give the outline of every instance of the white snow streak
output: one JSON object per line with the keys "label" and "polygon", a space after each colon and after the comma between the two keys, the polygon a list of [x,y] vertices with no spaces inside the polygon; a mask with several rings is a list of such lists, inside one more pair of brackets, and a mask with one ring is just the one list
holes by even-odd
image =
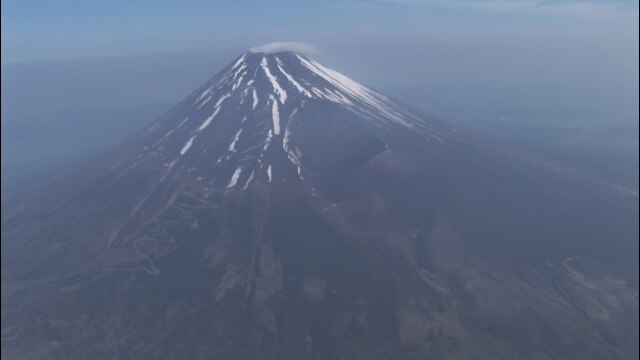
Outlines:
{"label": "white snow streak", "polygon": [[220,97],[218,101],[216,102],[215,107],[219,107],[223,101],[230,97],[232,95],[229,93],[226,94]]}
{"label": "white snow streak", "polygon": [[261,66],[265,74],[270,81],[275,92],[279,97],[280,102],[283,103],[287,100],[287,94],[285,90],[281,87],[276,78],[270,71],[268,67],[268,63],[266,57],[262,57]]}
{"label": "white snow streak", "polygon": [[234,83],[232,87],[232,91],[235,91],[241,84],[243,80],[244,76],[246,73],[246,72],[242,74],[236,82],[237,83]]}
{"label": "white snow streak", "polygon": [[243,187],[243,189],[247,189],[254,177],[254,171],[252,171],[248,179]]}
{"label": "white snow streak", "polygon": [[288,125],[285,129],[285,134],[284,134],[282,146],[284,151],[287,153],[289,159],[295,166],[299,167],[301,164],[299,159],[301,155],[298,149],[294,147],[295,148],[291,149],[290,144],[290,137],[291,133]]}
{"label": "white snow streak", "polygon": [[272,168],[270,164],[267,169],[268,180],[269,184],[272,180]]}
{"label": "white snow streak", "polygon": [[213,88],[213,86],[210,86],[210,87],[203,91],[200,96],[196,99],[194,103],[196,103],[198,102],[206,96],[210,94]]}
{"label": "white snow streak", "polygon": [[281,60],[277,58],[276,57],[277,65],[277,66],[280,72],[285,76],[288,81],[292,83],[297,90],[305,96],[310,97],[311,99],[312,95],[303,87],[289,74],[283,69]]}
{"label": "white snow streak", "polygon": [[189,150],[193,143],[195,138],[195,135],[193,135],[185,144],[181,150],[180,153],[180,155],[184,155]]}
{"label": "white snow streak", "polygon": [[236,144],[239,139],[241,134],[243,130],[241,127],[235,135],[232,142],[230,144],[227,151],[234,152],[236,151]]}
{"label": "white snow streak", "polygon": [[268,134],[263,147],[263,153],[268,148],[271,142],[274,135],[272,129],[269,129]]}
{"label": "white snow streak", "polygon": [[[220,97],[214,107],[215,107],[213,114],[206,118],[204,122],[196,129],[196,132],[200,132],[209,126],[212,121],[220,111],[220,107],[221,103],[232,95],[229,93]],[[193,135],[189,140],[183,147],[180,152],[180,155],[184,155],[189,149],[193,143],[196,136],[197,135]],[[187,118],[177,127],[179,128],[188,118]],[[209,101],[211,98],[210,96],[205,103]],[[199,108],[205,104],[203,103]]]}
{"label": "white snow streak", "polygon": [[178,129],[182,127],[189,119],[188,115],[187,118],[186,116],[184,120],[183,118],[183,121],[174,129]]}
{"label": "white snow streak", "polygon": [[215,107],[213,114],[206,118],[204,122],[198,127],[197,131],[199,132],[203,130],[210,125],[210,124],[213,119],[218,113],[220,110],[220,106],[222,103],[224,101],[232,95],[229,93],[220,97],[218,101],[216,103],[214,107]]}
{"label": "white snow streak", "polygon": [[296,55],[304,66],[337,87],[359,99],[365,99],[369,101],[375,101],[371,93],[367,88],[345,76],[314,61],[305,59],[298,55]]}
{"label": "white snow streak", "polygon": [[225,187],[230,188],[234,186],[235,186],[241,174],[242,170],[242,168],[237,168],[239,169],[236,169],[231,178],[229,184]]}
{"label": "white snow streak", "polygon": [[303,65],[324,79],[331,84],[358,100],[381,112],[401,125],[408,127],[414,127],[414,124],[406,121],[403,116],[389,106],[385,97],[379,95],[360,84],[347,77],[312,60],[308,60],[298,55],[296,55]]}
{"label": "white snow streak", "polygon": [[244,53],[236,62],[232,67],[232,69],[234,69],[244,61],[246,55]]}
{"label": "white snow streak", "polygon": [[200,109],[209,102],[212,98],[210,95],[209,97],[208,97],[201,103],[200,104],[197,108],[198,109]]}
{"label": "white snow streak", "polygon": [[338,91],[333,92],[328,89],[323,90],[321,89],[316,88],[312,88],[313,93],[319,97],[325,99],[329,100],[333,102],[344,104],[352,104],[352,102],[347,99],[343,94]]}
{"label": "white snow streak", "polygon": [[[243,63],[241,67],[237,70],[235,72],[233,75],[232,80],[235,80],[242,71],[247,67],[246,63]],[[244,76],[244,73],[243,74]]]}
{"label": "white snow streak", "polygon": [[220,109],[219,107],[216,107],[214,113],[211,115],[198,127],[197,131],[201,131],[208,127],[211,122],[213,119],[218,113]]}
{"label": "white snow streak", "polygon": [[272,112],[273,130],[275,135],[279,135],[280,133],[280,120],[278,104],[274,97],[270,95],[270,97],[272,101]]}
{"label": "white snow streak", "polygon": [[337,91],[332,91],[328,89],[326,91],[332,94],[338,98],[337,102],[342,102],[346,104],[352,104],[341,92]]}
{"label": "white snow streak", "polygon": [[189,117],[186,117],[177,127],[170,130],[155,143],[156,144],[160,143],[162,141],[184,125],[185,122],[189,120]]}
{"label": "white snow streak", "polygon": [[253,91],[252,96],[253,94],[253,99],[252,110],[255,110],[259,102],[259,101],[256,90],[254,87]]}
{"label": "white snow streak", "polygon": [[296,166],[298,175],[301,180],[304,180],[301,171],[301,165],[300,158],[302,154],[300,152],[296,147],[290,148],[290,135],[291,133],[289,129],[289,125],[286,126],[282,145],[283,149],[287,154],[288,158],[293,165]]}

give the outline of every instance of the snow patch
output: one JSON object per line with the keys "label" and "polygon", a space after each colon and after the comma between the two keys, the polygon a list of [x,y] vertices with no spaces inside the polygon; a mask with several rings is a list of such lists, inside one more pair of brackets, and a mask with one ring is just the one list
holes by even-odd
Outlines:
{"label": "snow patch", "polygon": [[194,103],[196,103],[203,99],[206,96],[210,94],[213,88],[213,86],[210,86],[210,87],[203,91],[200,96],[196,99]]}
{"label": "snow patch", "polygon": [[233,152],[237,151],[236,150],[236,144],[239,139],[241,134],[243,130],[244,129],[240,128],[234,137],[228,148],[228,151]]}
{"label": "snow patch", "polygon": [[180,155],[184,155],[191,147],[193,143],[196,136],[194,134],[185,144],[181,150],[180,153]]}
{"label": "snow patch", "polygon": [[[235,71],[233,75],[232,80],[235,80],[242,71],[247,67],[246,63],[243,63],[242,66],[241,66]],[[243,74],[244,76],[244,73]]]}
{"label": "snow patch", "polygon": [[244,61],[245,59],[246,54],[243,54],[234,64],[232,67],[232,69],[234,69]]}
{"label": "snow patch", "polygon": [[226,187],[229,188],[235,186],[241,174],[242,170],[242,168],[237,168],[234,172],[230,180],[230,181]]}
{"label": "snow patch", "polygon": [[171,162],[167,163],[164,164],[165,167],[167,167],[167,171],[165,173],[161,178],[160,181],[164,181],[169,174],[172,170],[175,164],[176,164],[176,160],[172,160]]}
{"label": "snow patch", "polygon": [[254,177],[254,171],[252,171],[247,181],[246,180],[244,187],[243,185],[243,190],[246,190],[250,184]]}
{"label": "snow patch", "polygon": [[[186,117],[177,127],[172,129],[169,131],[158,140],[154,145],[158,144],[168,137],[173,133],[184,125],[189,119],[189,117]],[[144,150],[142,151],[146,150],[147,147],[146,147],[142,149]]]}
{"label": "snow patch", "polygon": [[297,90],[305,96],[311,98],[312,96],[310,92],[308,91],[297,82],[291,75],[286,72],[282,66],[282,62],[280,59],[276,58],[277,64],[277,66],[279,70],[285,77],[288,81],[292,83]]}
{"label": "snow patch", "polygon": [[287,94],[285,90],[279,84],[276,77],[271,73],[268,67],[268,62],[266,58],[267,57],[263,57],[261,61],[261,66],[265,74],[271,83],[273,88],[275,92],[278,96],[281,103],[285,102],[287,98]]}
{"label": "snow patch", "polygon": [[246,73],[246,72],[242,74],[236,82],[237,83],[234,83],[232,87],[232,91],[235,91],[241,84],[243,80]]}
{"label": "snow patch", "polygon": [[336,103],[343,104],[347,104],[351,105],[353,103],[347,99],[343,94],[337,91],[333,92],[328,89],[324,89],[324,90],[316,88],[312,88],[313,93],[320,98],[326,99]]}
{"label": "snow patch", "polygon": [[270,96],[270,97],[272,101],[272,112],[273,130],[275,135],[279,135],[280,133],[280,120],[278,104],[272,96]]}
{"label": "snow patch", "polygon": [[353,98],[358,100],[372,108],[382,113],[397,123],[409,128],[413,128],[414,124],[405,120],[402,115],[390,106],[387,98],[374,92],[344,75],[334,70],[325,67],[315,61],[306,59],[298,55],[296,55],[301,63],[310,70],[325,80]]}
{"label": "snow patch", "polygon": [[252,110],[255,110],[259,102],[258,96],[255,87],[252,92],[253,98]]}
{"label": "snow patch", "polygon": [[197,109],[200,109],[206,105],[212,98],[211,96],[208,96],[205,100],[201,102],[199,106],[198,105]]}
{"label": "snow patch", "polygon": [[232,95],[229,93],[226,94],[220,97],[218,101],[216,102],[215,107],[219,107],[223,101],[230,97]]}
{"label": "snow patch", "polygon": [[198,128],[197,131],[201,131],[208,127],[211,122],[216,115],[217,115],[220,110],[220,108],[218,107],[216,107],[214,113],[207,118]]}
{"label": "snow patch", "polygon": [[268,134],[263,147],[263,153],[268,148],[274,136],[273,130],[271,129],[269,129]]}
{"label": "snow patch", "polygon": [[282,145],[283,149],[286,153],[289,160],[297,169],[298,177],[302,180],[304,180],[303,175],[302,177],[301,163],[300,159],[302,155],[297,147],[290,147],[291,138],[290,140],[291,133],[288,125],[286,126]]}

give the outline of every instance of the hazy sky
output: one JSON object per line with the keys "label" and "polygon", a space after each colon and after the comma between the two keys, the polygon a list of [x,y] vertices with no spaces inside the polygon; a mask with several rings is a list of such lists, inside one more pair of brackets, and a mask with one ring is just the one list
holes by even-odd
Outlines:
{"label": "hazy sky", "polygon": [[638,2],[633,0],[603,0],[599,1],[567,0],[330,0],[321,1],[277,0],[272,1],[252,0],[181,1],[171,0],[103,1],[51,0],[2,0],[2,62],[26,60],[206,49],[228,46],[249,46],[277,40],[296,40],[322,44],[358,42],[445,40],[469,37],[502,37],[527,40],[530,35],[547,36],[552,40],[583,33],[584,37],[621,37],[619,41],[629,40],[628,36],[638,32]]}
{"label": "hazy sky", "polygon": [[148,1],[2,0],[2,36],[3,90],[9,89],[17,111],[21,102],[28,105],[26,110],[35,111],[33,104],[67,107],[82,104],[104,106],[176,101],[203,82],[244,49],[272,41],[300,41],[317,45],[317,59],[373,87],[421,87],[421,94],[438,103],[438,97],[445,97],[448,103],[486,107],[519,104],[539,110],[567,105],[569,112],[586,109],[601,113],[622,112],[637,113],[638,79],[638,0],[587,1],[573,0],[334,0],[315,1],[287,0]]}

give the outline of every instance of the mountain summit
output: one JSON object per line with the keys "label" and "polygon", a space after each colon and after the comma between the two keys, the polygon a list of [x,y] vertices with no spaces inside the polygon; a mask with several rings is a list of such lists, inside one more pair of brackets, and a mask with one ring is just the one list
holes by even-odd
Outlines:
{"label": "mountain summit", "polygon": [[430,126],[418,116],[405,110],[386,97],[300,54],[292,52],[260,52],[253,50],[242,56],[186,99],[182,104],[149,129],[145,137],[145,146],[135,161],[141,163],[152,157],[164,163],[163,177],[181,173],[180,169],[189,171],[200,181],[228,189],[246,189],[254,182],[268,183],[295,172],[301,181],[305,174],[318,174],[344,165],[351,157],[378,150],[387,144],[375,134],[391,131],[408,131],[423,135],[427,140],[460,142],[450,130],[440,126]]}
{"label": "mountain summit", "polygon": [[583,358],[635,358],[638,353],[638,208],[637,199],[611,188],[579,178],[561,168],[527,155],[491,144],[401,104],[301,54],[276,48],[256,48],[242,55],[162,117],[104,157],[56,183],[2,217],[2,356],[7,358],[178,359],[266,359]]}

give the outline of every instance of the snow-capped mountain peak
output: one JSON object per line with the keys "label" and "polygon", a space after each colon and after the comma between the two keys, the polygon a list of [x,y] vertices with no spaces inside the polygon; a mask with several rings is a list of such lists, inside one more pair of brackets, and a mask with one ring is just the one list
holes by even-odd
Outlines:
{"label": "snow-capped mountain peak", "polygon": [[[245,189],[255,182],[267,183],[291,175],[303,181],[305,172],[318,172],[308,160],[321,156],[322,150],[311,150],[317,154],[312,156],[305,151],[318,146],[313,139],[300,141],[299,136],[318,124],[326,125],[313,130],[316,139],[326,134],[324,147],[334,148],[333,141],[351,141],[361,136],[367,137],[367,143],[384,143],[381,134],[401,130],[419,134],[428,139],[444,142],[444,138],[455,137],[386,97],[338,72],[327,67],[299,52],[293,51],[281,51],[275,45],[261,50],[253,49],[243,54],[148,129],[144,146],[137,157],[129,166],[138,166],[139,162],[161,161],[164,165],[159,178],[164,181],[185,170],[200,182],[226,189]],[[329,134],[332,122],[344,116],[352,118],[349,127],[358,127],[358,133]],[[326,149],[324,153],[331,153],[332,149]],[[363,145],[354,143],[355,148]]]}
{"label": "snow-capped mountain peak", "polygon": [[[480,140],[399,104],[300,53],[271,47],[243,54],[153,124],[103,158],[53,184],[23,207],[2,214],[3,358],[67,358],[308,359],[539,358],[594,357],[637,358],[638,298],[637,284],[638,254],[638,202],[581,178]],[[514,334],[527,334],[520,342]]]}

